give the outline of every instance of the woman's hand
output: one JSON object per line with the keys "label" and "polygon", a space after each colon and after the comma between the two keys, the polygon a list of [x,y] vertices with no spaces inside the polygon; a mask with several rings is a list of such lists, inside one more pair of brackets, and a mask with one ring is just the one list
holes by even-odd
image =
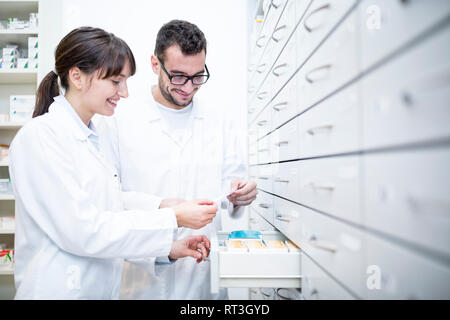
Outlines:
{"label": "woman's hand", "polygon": [[210,242],[206,236],[202,235],[195,235],[197,236],[192,236],[173,242],[171,250],[169,254],[169,259],[174,259],[183,258],[188,256],[192,257],[196,259],[197,263],[199,263],[205,258],[209,256]]}
{"label": "woman's hand", "polygon": [[218,208],[217,204],[212,201],[204,199],[200,199],[196,200],[187,201],[183,202],[173,208],[175,212],[176,217],[179,227],[185,227],[193,229],[199,229],[212,222],[213,219],[216,215]]}

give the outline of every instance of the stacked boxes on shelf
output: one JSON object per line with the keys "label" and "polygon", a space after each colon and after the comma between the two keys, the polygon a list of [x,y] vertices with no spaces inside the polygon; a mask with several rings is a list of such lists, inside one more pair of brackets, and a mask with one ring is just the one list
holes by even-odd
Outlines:
{"label": "stacked boxes on shelf", "polygon": [[2,50],[2,58],[0,61],[0,67],[3,69],[12,69],[16,68],[21,69],[38,69],[38,37],[28,37],[28,49],[19,49],[18,45],[13,44],[9,44],[4,48]]}
{"label": "stacked boxes on shelf", "polygon": [[16,122],[24,122],[32,118],[32,114],[34,109],[35,103],[35,95],[10,95],[10,104],[9,121]]}

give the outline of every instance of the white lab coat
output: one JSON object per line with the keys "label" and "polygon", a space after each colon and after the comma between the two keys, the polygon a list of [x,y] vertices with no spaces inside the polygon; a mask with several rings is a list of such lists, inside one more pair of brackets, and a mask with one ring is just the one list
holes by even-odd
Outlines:
{"label": "white lab coat", "polygon": [[[213,105],[203,105],[196,97],[184,139],[180,144],[170,131],[167,122],[162,116],[153,98],[143,101],[128,100],[118,107],[114,116],[97,123],[97,129],[111,132],[103,135],[110,138],[110,155],[114,160],[119,171],[124,190],[134,190],[153,194],[163,198],[179,197],[184,199],[205,198],[213,200],[230,192],[230,183],[233,178],[245,178],[247,174],[245,143],[246,136],[236,130],[231,122]],[[152,267],[150,262],[147,266],[141,263],[139,268],[134,264],[127,264],[124,270],[124,278],[121,291],[121,299],[223,299],[227,297],[225,289],[219,296],[210,293],[210,262],[203,262],[197,265],[194,259],[182,259],[170,266],[164,266],[160,276],[156,278],[149,275],[144,270]],[[211,238],[216,231],[221,230],[221,216],[220,210],[212,223],[198,230],[179,228],[178,234],[179,238],[194,234],[204,234]],[[227,210],[233,216],[235,225],[247,226],[243,207],[234,211],[231,203]]]}
{"label": "white lab coat", "polygon": [[31,120],[19,131],[12,143],[10,151],[10,173],[16,200],[15,271],[16,299],[118,299],[124,258],[142,258],[150,256],[168,256],[177,226],[176,218],[172,209],[147,211],[141,210],[130,210],[124,211],[124,207],[155,207],[155,198],[133,192],[122,194],[114,166],[109,165],[90,141],[73,117],[74,110],[63,96],[59,96],[51,106],[49,113]]}

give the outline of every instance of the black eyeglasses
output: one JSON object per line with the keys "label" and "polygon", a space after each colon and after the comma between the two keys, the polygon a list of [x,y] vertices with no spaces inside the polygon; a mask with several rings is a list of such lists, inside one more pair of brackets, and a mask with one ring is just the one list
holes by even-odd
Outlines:
{"label": "black eyeglasses", "polygon": [[178,75],[170,75],[166,69],[164,65],[158,57],[158,60],[163,70],[166,74],[173,85],[182,85],[186,84],[189,80],[191,80],[193,85],[201,85],[205,83],[206,83],[210,76],[207,66],[205,64],[205,69],[207,73],[206,75],[196,75],[192,76]]}

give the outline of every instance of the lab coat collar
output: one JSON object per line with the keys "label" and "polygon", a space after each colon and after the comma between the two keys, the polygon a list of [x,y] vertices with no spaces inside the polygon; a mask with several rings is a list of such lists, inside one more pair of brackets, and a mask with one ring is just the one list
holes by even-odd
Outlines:
{"label": "lab coat collar", "polygon": [[74,131],[75,137],[81,140],[88,140],[88,137],[92,134],[97,136],[96,129],[92,121],[90,121],[89,127],[86,126],[69,102],[62,94],[53,98],[55,102],[50,106],[49,111],[50,113],[59,112],[63,112],[69,116],[73,120],[72,122],[77,129]]}
{"label": "lab coat collar", "polygon": [[186,135],[181,143],[173,137],[172,133],[169,128],[168,124],[163,119],[160,111],[156,101],[151,96],[151,102],[148,106],[149,124],[155,123],[159,121],[161,126],[162,132],[168,136],[178,145],[183,148],[188,142],[192,137],[195,126],[196,128],[202,121],[198,122],[195,120],[203,120],[205,117],[205,111],[201,103],[199,103],[199,100],[194,97],[192,101],[193,104],[191,114],[189,118]]}
{"label": "lab coat collar", "polygon": [[[193,119],[197,119],[202,120],[205,118],[205,111],[202,105],[196,97],[194,97],[192,101],[193,104],[192,109],[192,113],[191,115]],[[149,103],[148,113],[149,121],[150,122],[156,121],[161,119],[162,117],[158,107],[156,104],[157,103],[152,97]]]}

